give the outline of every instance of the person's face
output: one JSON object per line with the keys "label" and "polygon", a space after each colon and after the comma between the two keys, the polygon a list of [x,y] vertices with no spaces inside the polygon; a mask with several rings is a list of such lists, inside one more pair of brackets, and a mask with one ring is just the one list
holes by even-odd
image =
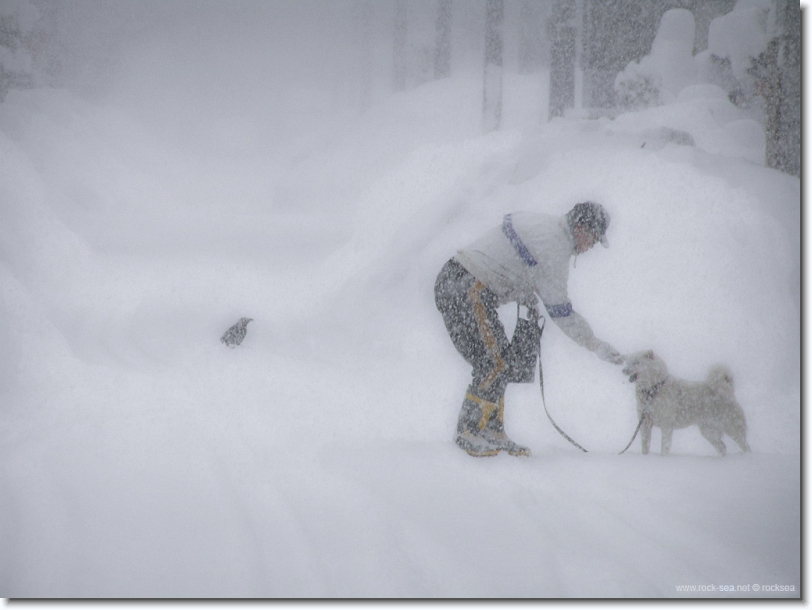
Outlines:
{"label": "person's face", "polygon": [[576,226],[573,230],[573,234],[575,245],[576,254],[581,254],[592,248],[598,241],[597,236],[592,232],[583,228],[582,226]]}

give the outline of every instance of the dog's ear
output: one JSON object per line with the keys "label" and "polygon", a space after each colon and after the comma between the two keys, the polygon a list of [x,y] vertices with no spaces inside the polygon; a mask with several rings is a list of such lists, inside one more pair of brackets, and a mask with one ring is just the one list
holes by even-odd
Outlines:
{"label": "dog's ear", "polygon": [[653,350],[647,350],[649,351],[645,352],[644,356],[649,359],[654,359],[654,354]]}

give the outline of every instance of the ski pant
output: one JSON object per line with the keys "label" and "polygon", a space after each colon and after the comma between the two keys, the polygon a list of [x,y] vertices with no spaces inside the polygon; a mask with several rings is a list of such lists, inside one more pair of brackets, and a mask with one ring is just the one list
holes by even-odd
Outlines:
{"label": "ski pant", "polygon": [[508,382],[528,383],[533,381],[535,373],[534,367],[538,354],[541,331],[535,322],[519,318],[511,341],[508,341],[503,325],[497,315],[498,297],[453,258],[442,267],[435,284],[435,303],[442,315],[448,332],[457,350],[473,368],[471,388],[478,398],[495,403],[502,397]]}

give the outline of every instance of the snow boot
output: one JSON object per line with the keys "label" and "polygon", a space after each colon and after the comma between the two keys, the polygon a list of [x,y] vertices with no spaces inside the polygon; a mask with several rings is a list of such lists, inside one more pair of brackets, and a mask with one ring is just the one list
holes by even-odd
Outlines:
{"label": "snow boot", "polygon": [[485,437],[491,444],[496,446],[501,450],[506,451],[513,456],[525,456],[529,457],[531,453],[529,448],[516,443],[506,435],[504,428],[504,397],[501,397],[498,402],[496,408],[491,414],[484,428],[483,433]]}
{"label": "snow boot", "polygon": [[460,412],[455,440],[456,444],[470,455],[476,457],[488,457],[497,455],[501,449],[484,436],[483,432],[491,416],[498,406],[496,403],[488,402],[475,396],[469,391],[466,395]]}

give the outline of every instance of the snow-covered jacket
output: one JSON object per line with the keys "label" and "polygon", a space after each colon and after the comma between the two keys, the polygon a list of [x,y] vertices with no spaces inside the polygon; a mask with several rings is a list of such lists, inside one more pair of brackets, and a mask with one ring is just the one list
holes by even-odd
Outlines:
{"label": "snow-covered jacket", "polygon": [[521,304],[535,303],[535,294],[541,299],[551,319],[575,342],[594,352],[600,344],[586,320],[573,310],[567,291],[570,258],[575,252],[574,240],[564,217],[528,212],[516,212],[505,217],[504,223],[457,252],[455,259],[499,298],[499,305],[515,301]]}

